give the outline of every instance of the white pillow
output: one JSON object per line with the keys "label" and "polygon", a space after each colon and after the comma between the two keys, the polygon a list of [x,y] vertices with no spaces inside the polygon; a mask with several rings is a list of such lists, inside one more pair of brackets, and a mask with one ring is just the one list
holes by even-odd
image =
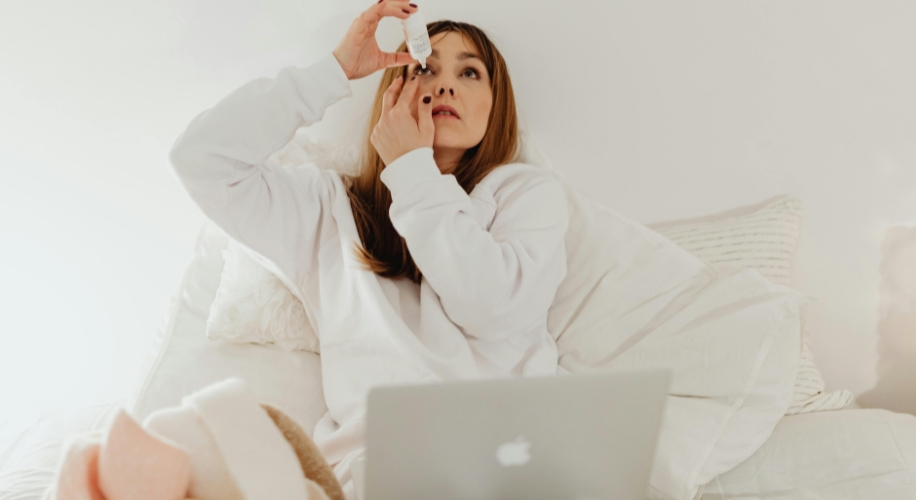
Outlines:
{"label": "white pillow", "polygon": [[[704,216],[650,223],[645,225],[658,232],[699,258],[711,264],[732,264],[756,270],[772,282],[788,285],[792,285],[792,274],[803,221],[803,204],[801,198],[784,193],[759,202]],[[825,393],[825,382],[814,361],[809,334],[803,313],[802,347],[800,364],[796,379],[792,404],[787,411],[787,415],[817,411],[836,410],[848,407],[855,397],[849,390],[837,390]]]}
{"label": "white pillow", "polygon": [[663,235],[702,260],[711,264],[729,263],[745,268],[755,269],[772,282],[792,286],[792,272],[803,220],[803,204],[800,198],[787,194],[781,194],[759,202],[700,217],[654,222],[645,225]]}
{"label": "white pillow", "polygon": [[252,343],[275,344],[285,350],[300,350],[319,353],[319,342],[302,304],[282,281],[252,257],[242,245],[230,240],[226,249],[221,252],[225,262],[218,291],[211,307],[207,323],[207,337],[212,340],[224,340],[235,343]]}

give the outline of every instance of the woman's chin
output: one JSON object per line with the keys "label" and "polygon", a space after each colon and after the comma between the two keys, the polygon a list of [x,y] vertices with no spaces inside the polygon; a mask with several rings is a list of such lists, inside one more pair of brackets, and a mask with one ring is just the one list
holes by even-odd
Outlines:
{"label": "woman's chin", "polygon": [[454,141],[450,136],[450,134],[440,134],[438,131],[434,136],[433,148],[452,149],[462,147]]}

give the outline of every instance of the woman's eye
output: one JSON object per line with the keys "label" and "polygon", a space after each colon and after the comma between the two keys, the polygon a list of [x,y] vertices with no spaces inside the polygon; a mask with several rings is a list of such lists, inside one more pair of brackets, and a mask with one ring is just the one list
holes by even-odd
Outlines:
{"label": "woman's eye", "polygon": [[[475,78],[479,78],[479,74],[477,70],[468,66],[461,75],[466,75],[469,71],[473,74]],[[425,69],[418,65],[414,70],[414,74],[421,74],[421,72],[426,72],[430,71],[430,66],[428,66]],[[426,73],[422,73],[423,75],[428,74]]]}

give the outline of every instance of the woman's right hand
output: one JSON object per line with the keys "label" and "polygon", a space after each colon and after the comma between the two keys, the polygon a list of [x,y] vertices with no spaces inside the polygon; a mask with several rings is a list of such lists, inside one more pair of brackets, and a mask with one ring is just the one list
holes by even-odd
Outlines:
{"label": "woman's right hand", "polygon": [[389,67],[406,65],[413,61],[409,53],[404,52],[392,53],[384,52],[379,48],[375,35],[378,24],[382,18],[390,16],[405,19],[418,8],[406,0],[382,0],[365,11],[354,20],[344,37],[335,49],[333,54],[350,80],[358,79],[369,75],[381,69]]}

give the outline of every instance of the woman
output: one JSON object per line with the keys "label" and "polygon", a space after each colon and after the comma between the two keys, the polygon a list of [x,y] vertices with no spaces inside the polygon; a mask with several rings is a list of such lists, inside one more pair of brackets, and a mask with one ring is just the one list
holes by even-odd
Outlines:
{"label": "woman", "polygon": [[[258,78],[240,87],[191,121],[170,152],[170,161],[183,186],[204,213],[234,239],[249,249],[301,298],[320,341],[324,394],[329,410],[315,428],[314,439],[350,498],[354,497],[349,465],[362,454],[366,395],[372,386],[487,377],[557,374],[557,348],[546,327],[547,311],[566,270],[564,239],[569,218],[562,184],[540,168],[516,162],[518,146],[517,120],[511,84],[504,60],[483,32],[469,24],[444,21],[428,24],[433,51],[424,70],[409,56],[403,43],[395,54],[380,51],[374,33],[382,17],[405,18],[418,8],[404,0],[383,0],[359,15],[335,50],[307,68],[284,67],[274,79]],[[298,127],[318,122],[329,105],[352,94],[348,81],[364,77],[384,69],[371,115],[358,175],[350,177],[309,164],[294,167],[274,164],[267,158],[290,141]]]}

